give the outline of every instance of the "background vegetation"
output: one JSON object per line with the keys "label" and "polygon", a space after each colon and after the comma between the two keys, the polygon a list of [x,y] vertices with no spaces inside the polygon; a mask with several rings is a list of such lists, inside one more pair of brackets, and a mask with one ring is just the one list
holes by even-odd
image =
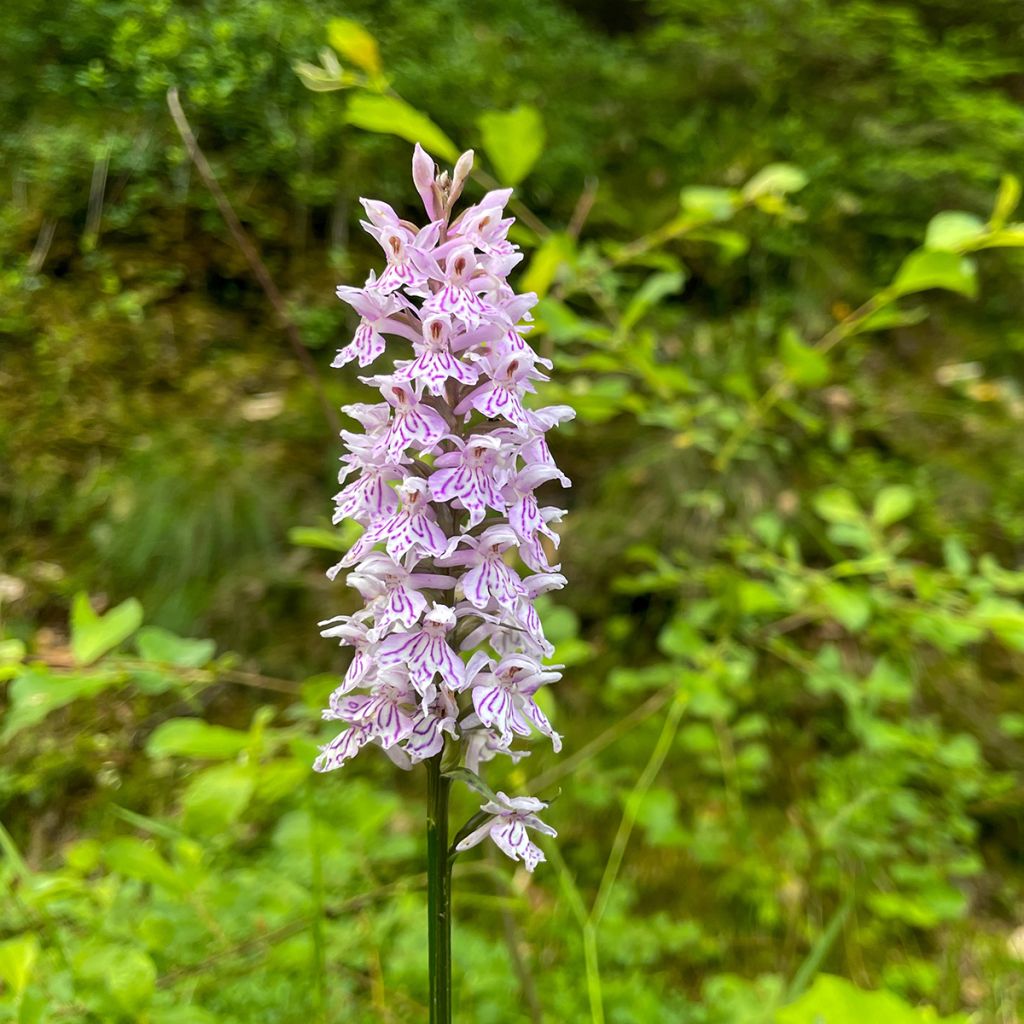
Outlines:
{"label": "background vegetation", "polygon": [[[323,0],[8,0],[0,14],[6,71],[0,75],[0,679],[4,680],[0,775],[0,1020],[208,1024],[422,1020],[425,1006],[421,779],[368,756],[336,776],[311,778],[321,704],[344,662],[314,626],[352,601],[322,573],[353,537],[328,525],[337,446],[325,412],[360,393],[355,374],[325,369],[352,327],[332,288],[362,279],[379,254],[357,228],[360,193],[414,212],[409,137],[423,138],[439,157],[472,145],[492,176],[520,187],[526,285],[544,294],[535,339],[558,366],[544,399],[573,402],[580,417],[558,437],[556,456],[575,481],[561,550],[571,585],[544,611],[568,671],[551,707],[567,748],[557,759],[540,747],[504,784],[551,797],[560,839],[533,880],[479,855],[460,860],[456,893],[456,1012],[479,1024],[550,1020],[701,1024],[1017,1023],[1024,1008],[1024,604],[1022,227],[1013,222],[1024,155],[1024,28],[1016,1],[665,0],[578,5],[540,0],[327,3]],[[165,103],[175,85],[213,169],[278,285],[315,373],[308,372],[188,158]]]}

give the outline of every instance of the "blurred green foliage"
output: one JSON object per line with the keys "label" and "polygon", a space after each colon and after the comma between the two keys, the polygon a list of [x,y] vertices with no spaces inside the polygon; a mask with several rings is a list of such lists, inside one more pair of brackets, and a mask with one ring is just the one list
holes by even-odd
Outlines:
{"label": "blurred green foliage", "polygon": [[[493,177],[519,187],[524,284],[543,294],[534,338],[559,371],[543,397],[578,407],[555,452],[576,483],[561,551],[572,584],[543,613],[568,672],[550,707],[567,742],[560,759],[540,749],[503,784],[550,797],[561,838],[532,882],[483,856],[460,859],[456,889],[456,1008],[480,1024],[546,1020],[720,1024],[1015,1022],[1024,1009],[1024,865],[1021,861],[1024,753],[1024,490],[1019,172],[1024,170],[1024,28],[1013,0],[879,2],[669,0],[570,7],[550,0],[468,4],[87,0],[67,6],[15,0],[0,13],[10,74],[0,75],[0,515],[1,843],[0,1022],[408,1021],[424,1017],[421,779],[368,757],[327,779],[310,777],[320,707],[340,664],[313,624],[352,601],[321,572],[353,538],[328,526],[335,446],[319,408],[318,389],[336,406],[360,393],[355,374],[323,371],[352,326],[331,290],[363,278],[377,254],[356,228],[359,194],[379,195],[415,216],[407,139],[431,140],[438,156],[472,145]],[[164,99],[176,85],[213,169],[272,271],[320,375],[305,374],[174,131]]]}

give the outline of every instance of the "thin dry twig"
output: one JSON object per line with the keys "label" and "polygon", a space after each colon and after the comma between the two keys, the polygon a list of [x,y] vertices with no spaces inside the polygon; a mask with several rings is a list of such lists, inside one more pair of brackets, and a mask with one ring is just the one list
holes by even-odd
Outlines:
{"label": "thin dry twig", "polygon": [[266,267],[255,245],[247,234],[226,195],[221,188],[208,161],[200,148],[182,107],[175,87],[171,87],[167,94],[167,103],[177,129],[200,176],[210,192],[233,238],[272,305],[294,351],[319,398],[327,422],[333,431],[340,432],[341,426],[339,417],[323,391],[315,364],[303,342],[297,326],[288,311],[285,300]]}

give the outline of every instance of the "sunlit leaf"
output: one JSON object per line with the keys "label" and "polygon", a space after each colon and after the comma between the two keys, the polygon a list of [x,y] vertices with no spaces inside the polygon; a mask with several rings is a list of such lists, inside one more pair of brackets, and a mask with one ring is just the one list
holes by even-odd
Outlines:
{"label": "sunlit leaf", "polygon": [[914,1008],[892,993],[885,991],[866,991],[841,978],[821,973],[808,991],[795,1002],[777,1011],[775,1018],[776,1024],[864,1024],[868,1022],[879,1024],[966,1024],[966,1018],[960,1015],[940,1019],[932,1008]]}
{"label": "sunlit leaf", "polygon": [[778,163],[767,166],[753,176],[743,188],[742,193],[745,199],[750,201],[766,195],[784,196],[801,190],[808,184],[808,177],[801,168],[785,163]]}
{"label": "sunlit leaf", "polygon": [[248,733],[209,723],[197,718],[176,718],[163,723],[152,733],[146,744],[147,753],[152,757],[178,756],[213,759],[222,759],[236,756],[248,745],[250,738]]}
{"label": "sunlit leaf", "polygon": [[27,933],[0,943],[0,977],[16,996],[23,994],[33,976],[34,968],[40,954],[40,944],[38,936],[33,933]]}
{"label": "sunlit leaf", "polygon": [[690,186],[683,189],[680,194],[680,203],[686,213],[702,220],[715,221],[724,221],[732,217],[739,203],[739,195],[735,190],[704,186]]}
{"label": "sunlit leaf", "polygon": [[345,117],[349,124],[375,133],[395,135],[411,143],[419,142],[426,150],[436,156],[454,162],[460,154],[456,146],[430,118],[398,97],[359,92],[350,97],[347,103]]}
{"label": "sunlit leaf", "polygon": [[381,69],[380,55],[376,39],[359,23],[346,18],[333,18],[328,22],[327,33],[329,44],[344,58],[372,76],[379,76]]}
{"label": "sunlit leaf", "polygon": [[813,387],[819,386],[826,381],[829,375],[829,364],[826,356],[804,341],[793,327],[787,326],[780,331],[779,348],[779,355],[788,378],[798,385]]}
{"label": "sunlit leaf", "polygon": [[950,252],[931,251],[921,249],[911,253],[899,268],[891,287],[894,295],[904,295],[936,288],[956,292],[971,298],[977,295],[976,269],[972,259]]}
{"label": "sunlit leaf", "polygon": [[143,622],[143,608],[138,600],[130,598],[101,616],[94,612],[85,593],[78,593],[74,598],[71,611],[71,649],[76,662],[81,665],[89,665],[116,647],[134,633]]}
{"label": "sunlit leaf", "polygon": [[916,501],[916,497],[911,487],[904,485],[893,485],[883,488],[876,496],[873,507],[872,517],[877,524],[884,527],[892,524],[906,517],[914,508]]}
{"label": "sunlit leaf", "polygon": [[148,626],[141,629],[136,638],[136,645],[142,658],[146,660],[188,668],[197,668],[209,662],[215,654],[216,646],[213,640],[184,638],[160,627]]}
{"label": "sunlit leaf", "polygon": [[545,140],[544,124],[539,111],[532,106],[520,105],[506,112],[490,111],[481,114],[478,120],[484,150],[494,167],[501,182],[506,185],[515,186],[526,177],[543,151]]}
{"label": "sunlit leaf", "polygon": [[924,246],[927,250],[956,252],[985,232],[985,225],[977,216],[961,211],[946,211],[936,215],[927,225]]}

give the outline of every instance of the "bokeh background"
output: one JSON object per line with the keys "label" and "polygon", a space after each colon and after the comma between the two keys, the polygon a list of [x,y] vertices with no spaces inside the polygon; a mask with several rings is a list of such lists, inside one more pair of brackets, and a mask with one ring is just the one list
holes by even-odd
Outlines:
{"label": "bokeh background", "polygon": [[[560,758],[540,743],[517,770],[494,766],[492,784],[549,798],[560,837],[534,878],[477,851],[458,861],[455,903],[456,1019],[487,1024],[590,1021],[698,1024],[909,1024],[932,1021],[1016,1024],[1024,1007],[1024,655],[1023,228],[1013,222],[1024,161],[1024,25],[1018,0],[654,0],[576,4],[555,0],[340,2],[320,0],[7,0],[0,12],[0,628],[0,880],[0,1021],[177,1024],[423,1021],[426,1013],[422,771],[406,775],[372,752],[328,778],[309,773],[316,746],[330,734],[317,715],[347,656],[317,635],[315,621],[353,608],[351,595],[323,575],[354,535],[331,526],[339,406],[362,395],[354,370],[328,370],[354,325],[333,287],[361,281],[380,254],[358,227],[359,195],[377,196],[418,217],[408,164],[417,137],[442,160],[473,146],[482,173],[518,188],[523,286],[542,294],[534,341],[557,365],[543,399],[575,404],[580,416],[556,438],[555,457],[575,481],[562,534],[563,568],[572,583],[543,608],[566,672],[548,707],[567,743]],[[167,108],[171,88],[281,299],[274,305],[193,163]]]}

